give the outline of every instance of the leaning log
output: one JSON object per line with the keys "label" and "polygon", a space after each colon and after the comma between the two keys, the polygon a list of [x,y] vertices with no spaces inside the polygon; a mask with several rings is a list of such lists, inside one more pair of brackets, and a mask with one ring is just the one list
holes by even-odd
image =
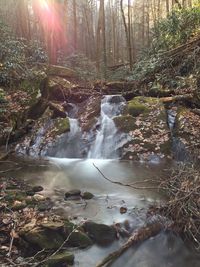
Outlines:
{"label": "leaning log", "polygon": [[194,96],[192,95],[194,94],[186,94],[184,95],[177,95],[169,97],[164,97],[160,98],[160,102],[161,101],[165,104],[166,102],[166,104],[168,103],[180,101],[188,101],[192,100]]}
{"label": "leaning log", "polygon": [[97,263],[96,267],[104,267],[108,266],[112,263],[120,256],[130,247],[148,239],[151,237],[156,236],[164,227],[162,223],[158,222],[156,222],[156,223],[145,226],[135,231],[128,240],[122,247],[115,251],[111,253],[106,257],[98,264]]}

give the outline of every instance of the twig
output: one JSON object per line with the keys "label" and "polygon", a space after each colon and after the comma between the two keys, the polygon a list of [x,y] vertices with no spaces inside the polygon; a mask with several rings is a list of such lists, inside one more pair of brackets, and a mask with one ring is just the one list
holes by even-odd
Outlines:
{"label": "twig", "polygon": [[[158,189],[158,187],[144,187],[134,186],[132,182],[132,184],[126,184],[118,181],[114,181],[105,176],[99,168],[93,163],[93,165],[98,171],[102,176],[103,178],[110,182],[114,184],[120,185],[121,186],[130,187],[134,189],[143,189],[141,190],[148,189]],[[136,183],[138,183],[137,181]]]}

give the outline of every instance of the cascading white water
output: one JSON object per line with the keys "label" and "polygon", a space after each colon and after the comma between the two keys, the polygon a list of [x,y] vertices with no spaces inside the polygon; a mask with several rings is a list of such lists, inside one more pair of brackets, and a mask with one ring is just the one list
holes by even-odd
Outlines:
{"label": "cascading white water", "polygon": [[97,158],[101,159],[110,158],[116,158],[120,155],[118,155],[117,146],[118,142],[121,137],[118,133],[117,129],[113,120],[113,117],[120,115],[123,107],[124,107],[125,103],[125,99],[121,96],[117,96],[116,94],[115,96],[109,95],[111,96],[106,96],[102,99],[101,106],[101,115],[99,119],[98,124],[100,125],[100,129],[98,130],[97,131],[96,137],[93,143],[90,148],[88,155],[88,158]]}

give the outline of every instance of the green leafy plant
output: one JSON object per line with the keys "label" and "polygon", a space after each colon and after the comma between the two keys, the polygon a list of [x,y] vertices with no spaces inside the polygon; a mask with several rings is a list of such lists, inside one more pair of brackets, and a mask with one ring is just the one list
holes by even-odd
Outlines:
{"label": "green leafy plant", "polygon": [[200,31],[200,5],[189,9],[174,10],[169,14],[167,18],[159,21],[155,26],[153,30],[152,52],[154,53],[157,51],[170,49],[180,44],[183,44],[191,38],[198,34]]}

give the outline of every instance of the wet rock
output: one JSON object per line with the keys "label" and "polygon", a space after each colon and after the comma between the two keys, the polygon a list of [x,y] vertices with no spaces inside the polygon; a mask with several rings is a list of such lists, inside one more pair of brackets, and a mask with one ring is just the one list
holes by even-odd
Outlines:
{"label": "wet rock", "polygon": [[27,196],[34,196],[36,192],[29,190],[31,191],[26,191]]}
{"label": "wet rock", "polygon": [[120,207],[120,213],[123,214],[127,212],[127,208],[125,207]]}
{"label": "wet rock", "polygon": [[60,135],[66,132],[70,131],[70,126],[69,119],[67,118],[58,118],[54,120],[54,124],[51,130],[51,134],[52,132],[54,136],[56,135]]}
{"label": "wet rock", "polygon": [[34,186],[32,189],[33,192],[39,192],[43,191],[43,187],[41,186]]}
{"label": "wet rock", "polygon": [[111,97],[108,102],[115,104],[119,103],[124,102],[124,98],[120,95],[115,95]]}
{"label": "wet rock", "polygon": [[60,247],[63,244],[64,240],[63,236],[59,233],[56,231],[50,229],[46,229],[43,227],[36,227],[31,230],[27,232],[21,231],[20,234],[27,242],[38,247],[42,249],[56,249]]}
{"label": "wet rock", "polygon": [[72,190],[68,191],[65,193],[65,198],[74,197],[74,196],[77,197],[77,196],[80,197],[81,193],[81,191],[77,189]]}
{"label": "wet rock", "polygon": [[107,245],[113,242],[116,238],[116,231],[114,228],[114,227],[103,224],[100,224],[92,222],[86,222],[83,227],[84,227],[84,229],[88,234],[90,238],[100,245]]}
{"label": "wet rock", "polygon": [[89,200],[93,198],[94,196],[92,193],[88,192],[83,192],[81,195],[82,198],[86,200]]}
{"label": "wet rock", "polygon": [[74,261],[74,255],[70,252],[66,251],[62,251],[60,252],[59,252],[55,255],[51,256],[47,261],[46,263],[48,267],[58,267],[63,265],[64,263],[66,267],[66,264],[73,265]]}
{"label": "wet rock", "polygon": [[74,231],[74,232],[70,234],[68,242],[68,245],[74,247],[85,248],[91,246],[93,243],[91,239],[84,233],[78,230]]}

